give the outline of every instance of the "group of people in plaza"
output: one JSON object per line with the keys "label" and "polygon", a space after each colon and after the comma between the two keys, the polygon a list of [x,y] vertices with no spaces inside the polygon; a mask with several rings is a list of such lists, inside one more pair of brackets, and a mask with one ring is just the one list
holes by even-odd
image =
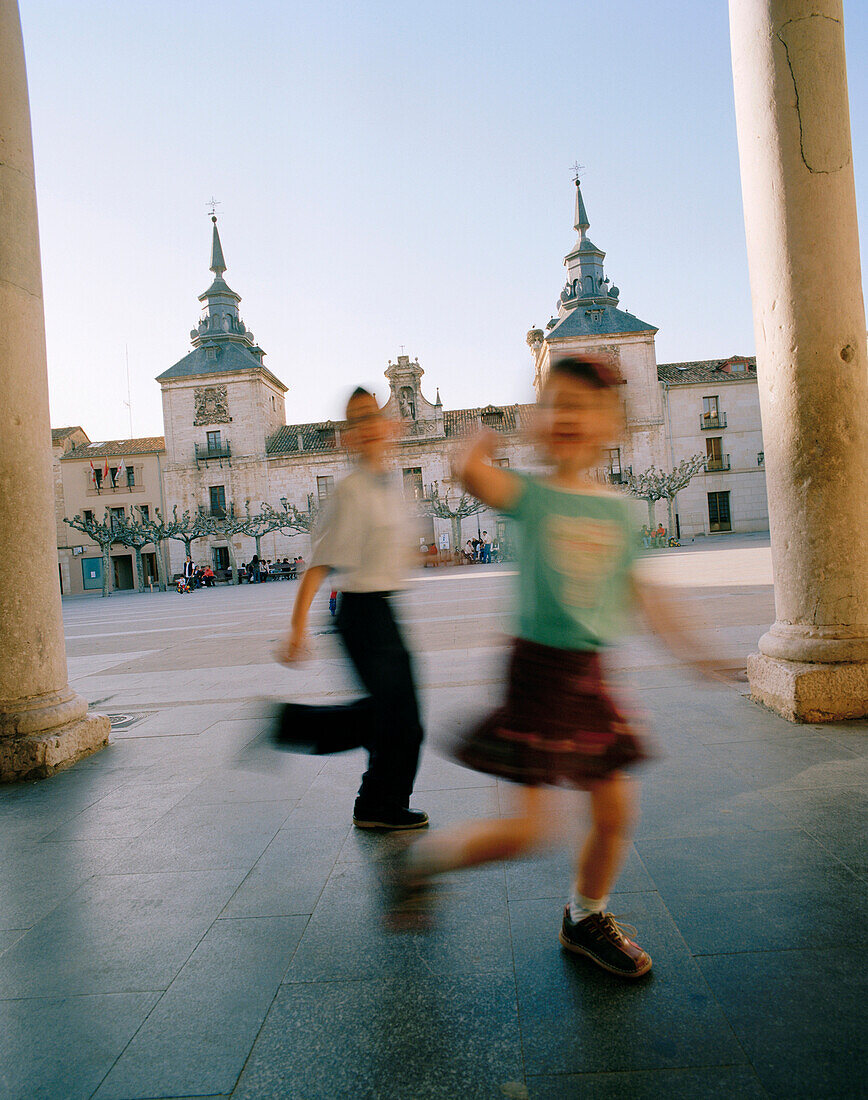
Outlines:
{"label": "group of people in plaza", "polygon": [[642,545],[644,549],[657,548],[666,546],[666,542],[667,530],[661,521],[656,528],[652,528],[647,525],[642,526],[640,534]]}
{"label": "group of people in plaza", "polygon": [[[358,387],[348,399],[344,440],[357,459],[353,471],[336,487],[315,539],[311,563],[298,587],[289,629],[275,656],[290,667],[309,655],[308,614],[319,587],[330,577],[340,639],[367,694],[347,706],[309,706],[291,702],[279,706],[269,731],[273,744],[288,751],[328,754],[363,747],[369,758],[353,808],[352,822],[359,829],[406,832],[415,839],[382,867],[384,917],[390,929],[427,928],[433,917],[439,876],[469,866],[526,855],[554,842],[563,831],[562,811],[553,789],[563,786],[586,794],[591,827],[576,855],[575,875],[557,932],[561,946],[624,978],[639,978],[651,969],[651,957],[609,910],[609,900],[628,847],[637,811],[635,783],[628,772],[651,755],[636,718],[615,699],[600,654],[618,639],[627,610],[634,604],[677,656],[707,675],[714,666],[659,592],[637,581],[633,566],[638,551],[629,503],[594,480],[591,473],[622,427],[617,373],[604,361],[570,357],[554,363],[540,397],[534,439],[550,471],[544,476],[530,476],[493,465],[497,437],[488,431],[469,443],[453,472],[468,493],[515,522],[520,537],[517,622],[504,698],[495,712],[465,731],[450,750],[456,762],[515,784],[510,814],[493,819],[477,819],[417,837],[430,824],[427,812],[410,805],[423,737],[414,665],[395,614],[394,595],[405,585],[400,496],[387,468],[394,427],[371,393]],[[478,560],[491,560],[484,532]]]}
{"label": "group of people in plaza", "polygon": [[195,564],[188,555],[185,560],[182,572],[177,581],[178,592],[190,592],[203,587],[213,587],[215,583],[215,574],[210,565]]}
{"label": "group of people in plaza", "polygon": [[286,557],[276,560],[260,558],[256,553],[249,563],[243,563],[240,568],[242,578],[249,583],[265,583],[271,579],[296,579],[305,568],[305,562],[303,556],[296,556],[291,560]]}
{"label": "group of people in plaza", "polygon": [[487,531],[483,531],[479,537],[467,540],[463,554],[466,563],[475,563],[488,564],[497,559],[499,551],[499,546],[493,542]]}

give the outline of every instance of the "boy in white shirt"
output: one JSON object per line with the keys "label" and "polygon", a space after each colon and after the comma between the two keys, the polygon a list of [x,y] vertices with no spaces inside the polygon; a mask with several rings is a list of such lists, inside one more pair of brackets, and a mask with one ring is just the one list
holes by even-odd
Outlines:
{"label": "boy in white shirt", "polygon": [[348,401],[345,440],[358,459],[356,468],[336,486],[319,528],[311,561],[301,580],[293,609],[291,628],[278,650],[277,659],[288,666],[302,659],[307,651],[307,625],[310,606],[320,586],[333,571],[341,576],[333,585],[341,592],[336,624],[343,643],[368,694],[358,702],[343,706],[283,705],[273,736],[278,745],[305,749],[320,754],[366,747],[370,760],[355,803],[353,818],[356,827],[401,830],[427,827],[428,814],[408,807],[423,737],[411,660],[392,610],[391,595],[404,586],[407,557],[402,519],[404,501],[391,481],[386,461],[393,428],[368,391],[356,388]]}

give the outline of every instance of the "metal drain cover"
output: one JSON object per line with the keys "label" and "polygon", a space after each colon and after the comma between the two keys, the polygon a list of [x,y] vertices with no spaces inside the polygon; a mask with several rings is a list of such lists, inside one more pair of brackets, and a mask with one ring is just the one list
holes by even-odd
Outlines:
{"label": "metal drain cover", "polygon": [[110,714],[108,715],[112,729],[120,730],[124,730],[129,728],[147,716],[143,714],[132,715],[128,714]]}

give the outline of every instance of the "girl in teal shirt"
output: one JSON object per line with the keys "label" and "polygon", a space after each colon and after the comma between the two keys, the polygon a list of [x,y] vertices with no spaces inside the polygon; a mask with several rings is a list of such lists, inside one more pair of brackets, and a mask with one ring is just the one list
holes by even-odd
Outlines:
{"label": "girl in teal shirt", "polygon": [[550,836],[554,815],[548,788],[561,785],[588,791],[592,828],[578,855],[574,891],[564,911],[559,937],[562,945],[620,976],[637,979],[651,970],[652,960],[608,911],[608,899],[629,844],[635,812],[635,794],[625,769],[648,756],[640,737],[609,693],[601,667],[600,650],[618,638],[624,613],[638,595],[651,624],[677,652],[707,673],[712,663],[698,658],[694,641],[684,637],[664,604],[648,590],[639,591],[633,581],[635,533],[627,502],[592,479],[589,472],[602,464],[603,452],[618,435],[622,420],[618,375],[604,362],[573,358],[555,361],[541,394],[537,440],[552,469],[547,478],[532,478],[490,465],[497,438],[491,433],[481,436],[469,449],[458,472],[466,490],[489,506],[516,519],[520,536],[518,629],[511,659],[506,704],[458,744],[454,755],[468,766],[521,784],[514,816],[474,821],[426,837],[404,854],[390,879],[389,919],[393,927],[413,926],[425,912],[427,892],[434,875],[460,867],[521,855],[541,846]]}

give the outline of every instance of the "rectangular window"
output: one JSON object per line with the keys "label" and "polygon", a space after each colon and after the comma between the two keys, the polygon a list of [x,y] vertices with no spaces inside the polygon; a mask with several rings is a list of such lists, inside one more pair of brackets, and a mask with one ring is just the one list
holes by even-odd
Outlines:
{"label": "rectangular window", "polygon": [[708,493],[709,524],[711,533],[731,530],[730,497],[729,491]]}
{"label": "rectangular window", "polygon": [[94,469],[93,478],[97,489],[99,490],[102,486],[103,474],[103,467],[98,467]]}
{"label": "rectangular window", "polygon": [[707,458],[710,466],[713,462],[719,464],[722,457],[722,437],[706,437],[706,444]]}
{"label": "rectangular window", "polygon": [[213,517],[222,518],[226,517],[226,509],[225,488],[222,484],[218,486],[212,486],[209,488],[210,504],[210,512]]}
{"label": "rectangular window", "polygon": [[94,512],[91,510],[84,510],[83,516],[85,523],[94,523]]}
{"label": "rectangular window", "polygon": [[328,500],[334,488],[334,477],[329,474],[324,476],[317,476],[317,497],[320,502],[324,502]]}
{"label": "rectangular window", "polygon": [[416,501],[424,499],[424,492],[422,474],[421,468],[405,468],[403,471],[403,486],[405,499],[409,501]]}
{"label": "rectangular window", "polygon": [[228,547],[214,547],[212,552],[213,556],[213,570],[218,571],[230,568]]}
{"label": "rectangular window", "polygon": [[207,447],[209,454],[219,453],[221,449],[221,433],[218,429],[214,431],[209,431],[206,433]]}
{"label": "rectangular window", "polygon": [[136,486],[134,468],[130,466],[126,466],[126,483],[128,488],[132,488]]}
{"label": "rectangular window", "polygon": [[611,484],[620,484],[623,479],[621,461],[620,448],[612,448],[608,450],[608,479]]}
{"label": "rectangular window", "polygon": [[118,467],[109,467],[109,480],[112,487],[117,487],[117,479]]}
{"label": "rectangular window", "polygon": [[509,457],[502,457],[493,459],[492,465],[497,468],[509,468],[510,462]]}
{"label": "rectangular window", "polygon": [[150,518],[149,506],[145,505],[141,507],[140,512],[143,522],[148,522]]}
{"label": "rectangular window", "polygon": [[764,452],[758,452],[757,455],[757,467],[764,467]]}
{"label": "rectangular window", "polygon": [[718,396],[707,396],[703,398],[702,426],[704,429],[725,427],[725,421],[722,420],[719,408],[719,400]]}
{"label": "rectangular window", "polygon": [[125,519],[125,509],[122,507],[114,507],[109,509],[110,519],[113,528],[118,524],[122,524]]}

